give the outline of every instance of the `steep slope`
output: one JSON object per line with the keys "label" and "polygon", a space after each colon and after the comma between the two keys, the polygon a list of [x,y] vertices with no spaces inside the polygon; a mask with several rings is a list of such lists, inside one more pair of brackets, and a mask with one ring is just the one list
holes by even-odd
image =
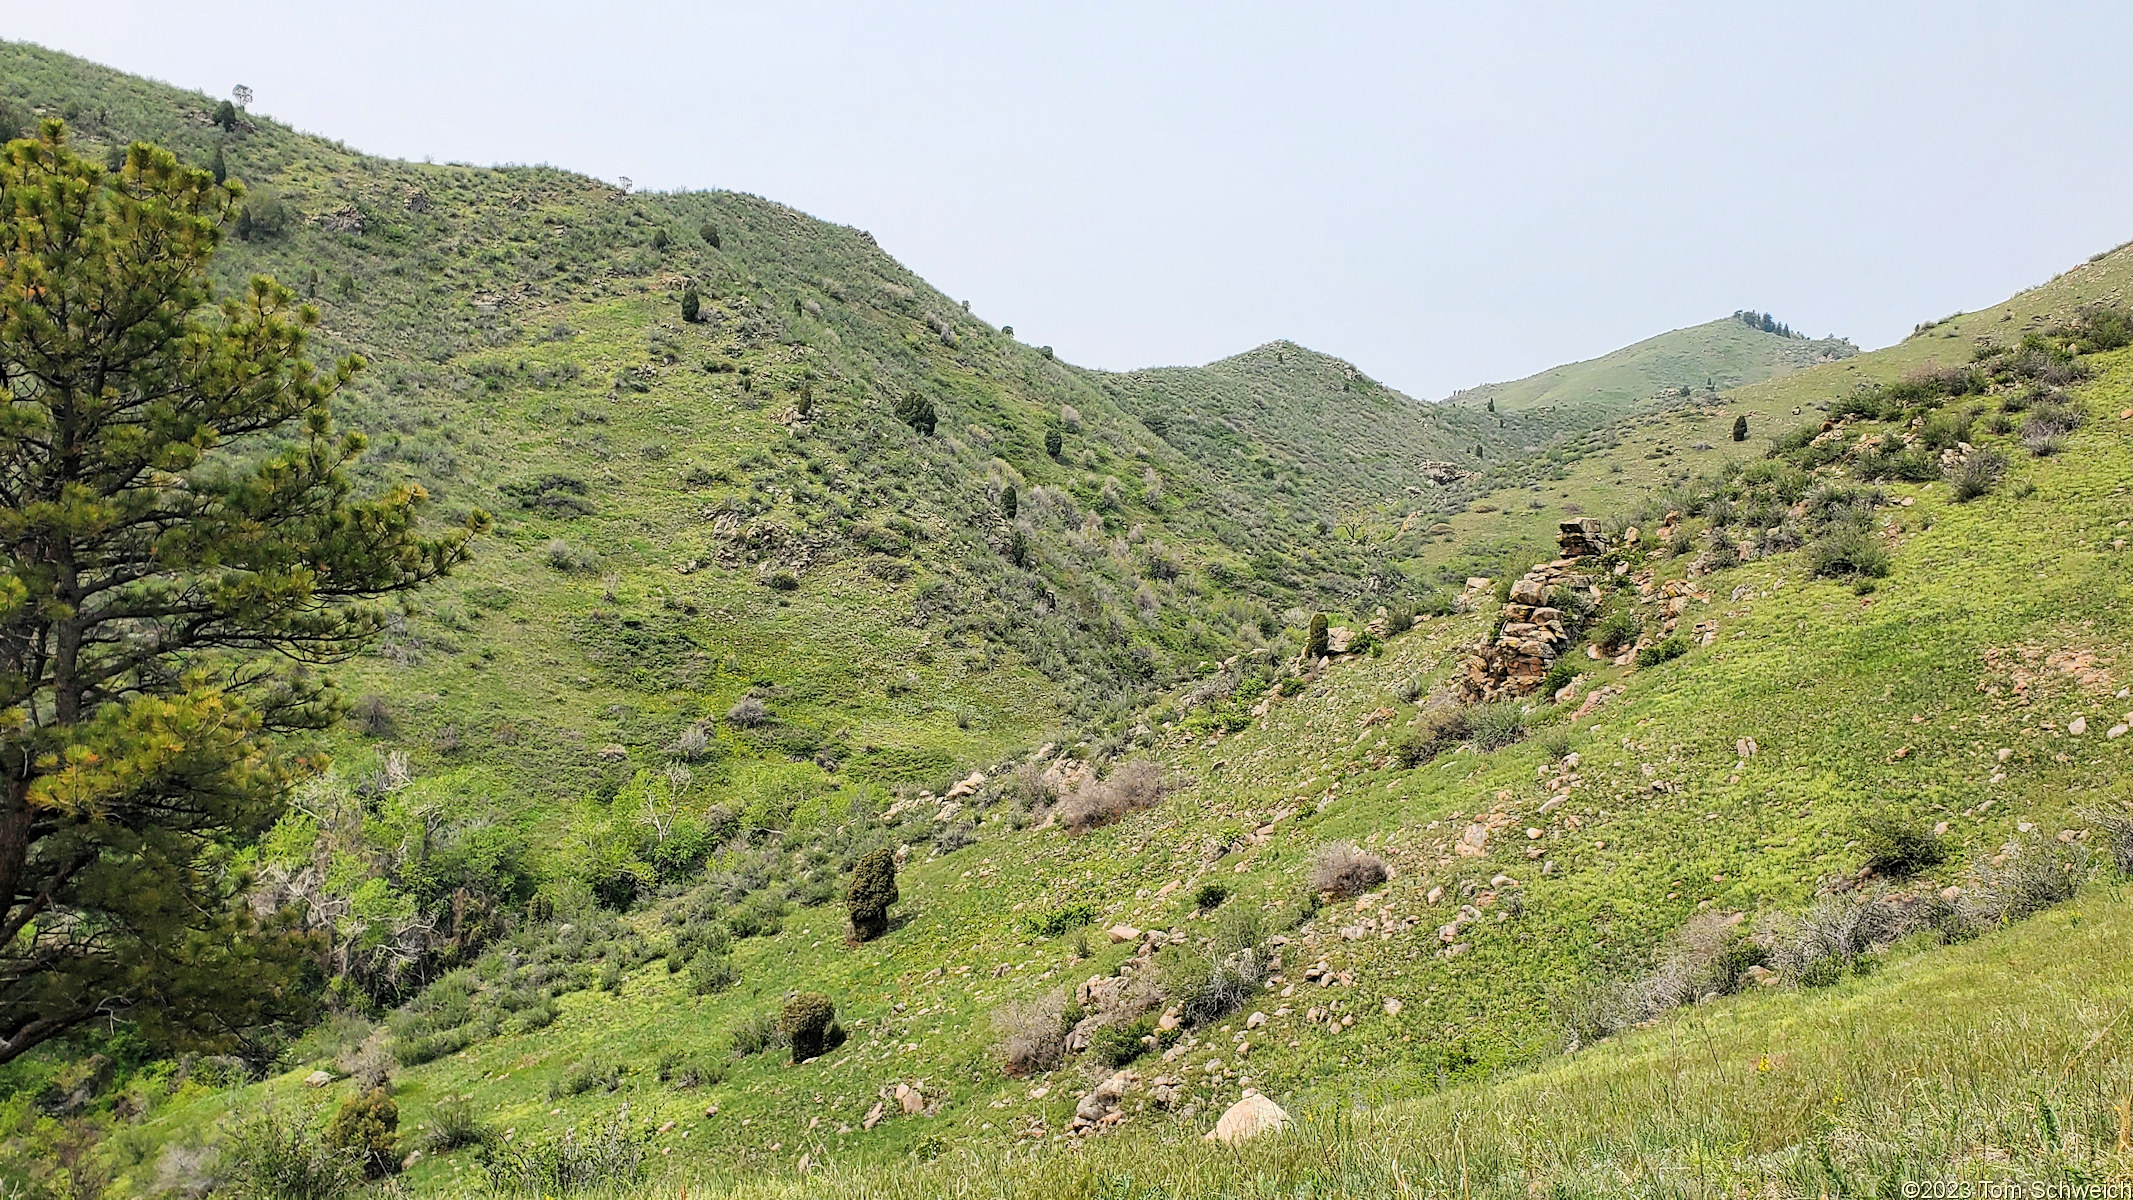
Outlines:
{"label": "steep slope", "polygon": [[1727,390],[1857,354],[1857,348],[1843,338],[1810,339],[1773,333],[1731,316],[1658,335],[1596,358],[1556,367],[1516,381],[1488,384],[1455,392],[1447,401],[1460,407],[1479,408],[1502,414],[1547,411],[1564,420],[1590,424],[1649,407],[1663,397],[1684,397],[1713,390]]}

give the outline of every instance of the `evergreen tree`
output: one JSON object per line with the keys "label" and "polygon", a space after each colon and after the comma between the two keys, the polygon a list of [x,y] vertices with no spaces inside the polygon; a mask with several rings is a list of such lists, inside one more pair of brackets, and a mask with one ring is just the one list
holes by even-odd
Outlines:
{"label": "evergreen tree", "polygon": [[824,994],[804,991],[787,1000],[780,1015],[779,1027],[791,1042],[793,1063],[800,1063],[819,1056],[843,1039],[836,1027],[834,1003]]}
{"label": "evergreen tree", "polygon": [[1732,428],[1732,440],[1737,443],[1747,440],[1749,433],[1749,425],[1745,413],[1737,416]]}
{"label": "evergreen tree", "polygon": [[1326,656],[1328,651],[1328,620],[1325,613],[1320,612],[1313,615],[1308,626],[1305,647],[1306,660],[1315,661]]}
{"label": "evergreen tree", "polygon": [[1003,514],[1010,521],[1017,517],[1018,505],[1018,496],[1015,488],[1011,484],[1003,487],[1000,499],[1000,507]]}
{"label": "evergreen tree", "polygon": [[[215,146],[209,164],[209,169],[215,183],[222,184],[227,181],[227,170],[223,144],[218,141]],[[123,162],[114,169],[123,169]]]}
{"label": "evergreen tree", "polygon": [[352,358],[320,371],[303,356],[317,313],[265,278],[216,303],[208,267],[241,188],[182,165],[167,151],[135,143],[117,176],[77,156],[58,120],[0,152],[0,372],[12,402],[0,410],[0,921],[0,1063],[86,1023],[127,1022],[150,1043],[256,1050],[252,1030],[306,1014],[300,979],[315,948],[280,918],[253,915],[235,854],[278,818],[291,782],[314,765],[273,735],[326,727],[341,715],[339,697],[313,668],[361,653],[385,627],[381,595],[414,589],[465,561],[467,529],[431,540],[416,532],[423,491],[404,484],[375,499],[355,499],[347,471],[364,442],[331,426],[328,401],[363,364]]}
{"label": "evergreen tree", "polygon": [[680,312],[685,323],[695,323],[700,320],[701,310],[701,299],[698,291],[693,285],[684,288],[680,302]]}
{"label": "evergreen tree", "polygon": [[1044,445],[1047,455],[1055,459],[1059,458],[1063,450],[1063,432],[1057,428],[1047,429],[1045,436]]}
{"label": "evergreen tree", "polygon": [[862,856],[855,865],[847,891],[846,904],[856,939],[864,943],[887,933],[890,907],[900,900],[893,852],[885,847]]}
{"label": "evergreen tree", "polygon": [[238,121],[238,109],[231,100],[223,100],[217,106],[212,116],[212,123],[227,132],[235,131]]}
{"label": "evergreen tree", "polygon": [[719,233],[714,224],[706,220],[699,230],[702,240],[715,249],[721,248],[721,242]]}
{"label": "evergreen tree", "polygon": [[896,403],[895,415],[919,434],[929,436],[936,430],[937,416],[932,400],[913,390],[908,392]]}

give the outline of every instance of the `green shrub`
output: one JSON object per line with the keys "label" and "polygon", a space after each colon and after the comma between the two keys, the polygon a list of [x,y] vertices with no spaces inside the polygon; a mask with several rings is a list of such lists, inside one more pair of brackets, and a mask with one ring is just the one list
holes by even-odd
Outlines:
{"label": "green shrub", "polygon": [[1192,895],[1197,910],[1204,912],[1219,908],[1231,895],[1230,889],[1223,884],[1211,882],[1199,886]]}
{"label": "green shrub", "polygon": [[738,982],[740,977],[730,955],[707,947],[699,950],[691,960],[688,967],[690,989],[697,994],[712,994],[726,990]]}
{"label": "green shrub", "polygon": [[569,1064],[559,1076],[551,1081],[548,1094],[551,1099],[559,1099],[578,1095],[595,1090],[613,1091],[620,1086],[622,1073],[619,1064],[596,1056]]}
{"label": "green shrub", "polygon": [[846,904],[855,939],[864,942],[882,936],[889,928],[889,908],[899,901],[894,853],[884,846],[862,856],[854,866],[846,894]]}
{"label": "green shrub", "polygon": [[1035,938],[1051,938],[1088,925],[1094,920],[1099,909],[1091,902],[1073,902],[1032,917],[1025,917],[1023,923],[1025,931]]}
{"label": "green shrub", "polygon": [[1807,549],[1807,563],[1812,575],[1832,578],[1855,577],[1880,578],[1888,576],[1891,568],[1889,556],[1879,540],[1868,530],[1857,525],[1847,524],[1838,526],[1815,540]]}
{"label": "green shrub", "polygon": [[1976,450],[1949,466],[1943,474],[1952,496],[1958,502],[1965,502],[1987,495],[1996,487],[2003,476],[2007,465],[2005,456],[1990,450]]}
{"label": "green shrub", "polygon": [[1678,632],[1660,641],[1647,645],[1638,651],[1635,663],[1637,668],[1642,669],[1665,663],[1686,654],[1689,648],[1689,642],[1684,634]]}
{"label": "green shrub", "polygon": [[706,221],[700,226],[699,235],[702,240],[715,249],[721,248],[721,240],[719,232],[713,223]]}
{"label": "green shrub", "polygon": [[360,1163],[363,1175],[372,1180],[397,1171],[400,1161],[397,1154],[399,1113],[397,1105],[381,1087],[368,1092],[348,1098],[337,1111],[325,1131],[325,1143],[334,1150],[350,1156]]}
{"label": "green shrub", "polygon": [[1525,736],[1525,715],[1516,701],[1502,701],[1497,703],[1473,706],[1467,711],[1467,723],[1478,749],[1490,751],[1514,744]]}
{"label": "green shrub", "polygon": [[792,1061],[799,1063],[815,1058],[832,1048],[831,1032],[835,1025],[835,1006],[825,994],[803,991],[787,1000],[780,1015],[779,1028],[792,1045]]}
{"label": "green shrub", "polygon": [[1902,878],[1939,864],[1944,860],[1944,852],[1938,838],[1920,822],[1912,820],[1891,809],[1880,809],[1859,818],[1860,841],[1867,856],[1866,864],[1879,874]]}
{"label": "green shrub", "polygon": [[725,1061],[720,1057],[691,1050],[672,1049],[661,1055],[656,1072],[659,1081],[677,1089],[687,1089],[715,1086],[724,1080],[726,1073]]}
{"label": "green shrub", "polygon": [[730,1046],[734,1058],[746,1058],[784,1044],[784,1039],[779,1029],[777,1015],[769,1011],[759,1011],[745,1015],[730,1035]]}
{"label": "green shrub", "polygon": [[1101,1026],[1091,1034],[1088,1052],[1095,1060],[1114,1070],[1126,1067],[1148,1053],[1151,1048],[1141,1039],[1153,1037],[1155,1030],[1155,1020],[1151,1015],[1130,1022]]}
{"label": "green shrub", "polygon": [[1746,441],[1749,435],[1749,424],[1745,413],[1737,416],[1732,428],[1731,440],[1737,443]]}
{"label": "green shrub", "polygon": [[1621,648],[1634,642],[1643,633],[1643,622],[1635,612],[1625,606],[1608,613],[1594,628],[1592,635],[1594,643],[1603,651],[1612,654],[1620,652]]}
{"label": "green shrub", "polygon": [[1537,693],[1541,699],[1552,702],[1556,693],[1571,683],[1578,675],[1578,667],[1574,660],[1565,655],[1554,662],[1542,680]]}
{"label": "green shrub", "polygon": [[906,392],[897,402],[895,408],[896,417],[920,435],[931,436],[937,425],[937,414],[932,400],[914,390]]}
{"label": "green shrub", "polygon": [[696,288],[692,286],[684,289],[680,301],[680,314],[684,322],[693,324],[699,321],[701,312],[701,297]]}
{"label": "green shrub", "polygon": [[1307,660],[1314,662],[1326,656],[1328,651],[1328,620],[1325,613],[1321,612],[1313,615],[1307,627],[1304,655]]}
{"label": "green shrub", "polygon": [[447,1095],[440,1098],[431,1109],[428,1124],[418,1144],[425,1154],[436,1155],[471,1145],[486,1145],[497,1135],[480,1117],[471,1099],[462,1095]]}
{"label": "green shrub", "polygon": [[1059,458],[1063,451],[1063,432],[1057,428],[1047,429],[1044,439],[1044,446],[1046,454],[1055,460]]}
{"label": "green shrub", "polygon": [[512,1142],[494,1141],[481,1145],[480,1160],[490,1191],[506,1196],[550,1196],[597,1189],[627,1191],[646,1177],[645,1148],[642,1135],[631,1129],[626,1106],[606,1123],[581,1136],[574,1127],[558,1135],[535,1135]]}
{"label": "green shrub", "polygon": [[1313,853],[1308,870],[1308,882],[1313,891],[1341,898],[1351,898],[1387,882],[1390,872],[1383,860],[1348,841],[1338,841],[1321,846]]}
{"label": "green shrub", "polygon": [[1429,710],[1393,744],[1393,756],[1403,767],[1411,769],[1429,761],[1466,738],[1470,732],[1469,715],[1467,709],[1451,706]]}
{"label": "green shrub", "polygon": [[363,1181],[363,1164],[353,1152],[331,1145],[303,1116],[271,1105],[231,1127],[221,1142],[221,1180],[231,1194],[253,1200],[339,1200]]}

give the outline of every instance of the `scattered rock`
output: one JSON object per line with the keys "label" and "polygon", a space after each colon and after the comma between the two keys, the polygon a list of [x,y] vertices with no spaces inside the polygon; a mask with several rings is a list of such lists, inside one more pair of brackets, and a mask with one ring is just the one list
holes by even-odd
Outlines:
{"label": "scattered rock", "polygon": [[925,1098],[920,1089],[900,1082],[895,1089],[894,1096],[905,1115],[915,1115],[924,1112]]}
{"label": "scattered rock", "polygon": [[1398,1015],[1404,1008],[1403,1002],[1395,997],[1387,997],[1383,1003],[1383,1010],[1388,1017]]}
{"label": "scattered rock", "polygon": [[335,1077],[329,1072],[321,1069],[315,1070],[304,1078],[304,1086],[312,1088],[319,1088],[327,1086],[334,1082]]}
{"label": "scattered rock", "polygon": [[2085,716],[2077,716],[2067,724],[2067,733],[2077,736],[2085,735],[2088,727]]}
{"label": "scattered rock", "polygon": [[1128,925],[1120,924],[1109,928],[1106,932],[1109,941],[1115,944],[1119,944],[1139,941],[1142,935],[1142,931]]}
{"label": "scattered rock", "polygon": [[1259,1011],[1254,1011],[1246,1020],[1246,1029],[1256,1029],[1265,1024],[1267,1020],[1266,1013]]}
{"label": "scattered rock", "polygon": [[870,1130],[880,1123],[884,1114],[884,1102],[877,1101],[866,1114],[862,1123],[862,1129]]}
{"label": "scattered rock", "polygon": [[627,759],[627,751],[625,747],[619,744],[610,743],[602,746],[596,755],[602,762],[620,762]]}
{"label": "scattered rock", "polygon": [[973,771],[969,776],[950,787],[945,796],[950,799],[958,799],[974,795],[987,779],[983,771]]}

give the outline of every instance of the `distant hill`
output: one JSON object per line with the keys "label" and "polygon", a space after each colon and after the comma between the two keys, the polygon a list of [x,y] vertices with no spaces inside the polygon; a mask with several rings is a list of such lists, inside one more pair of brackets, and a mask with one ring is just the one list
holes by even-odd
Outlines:
{"label": "distant hill", "polygon": [[1844,338],[1808,339],[1767,332],[1732,316],[1658,335],[1596,358],[1555,367],[1516,381],[1483,385],[1454,393],[1448,400],[1455,405],[1512,414],[1552,409],[1564,417],[1595,421],[1650,407],[1656,399],[1731,389],[1857,354],[1859,349]]}

